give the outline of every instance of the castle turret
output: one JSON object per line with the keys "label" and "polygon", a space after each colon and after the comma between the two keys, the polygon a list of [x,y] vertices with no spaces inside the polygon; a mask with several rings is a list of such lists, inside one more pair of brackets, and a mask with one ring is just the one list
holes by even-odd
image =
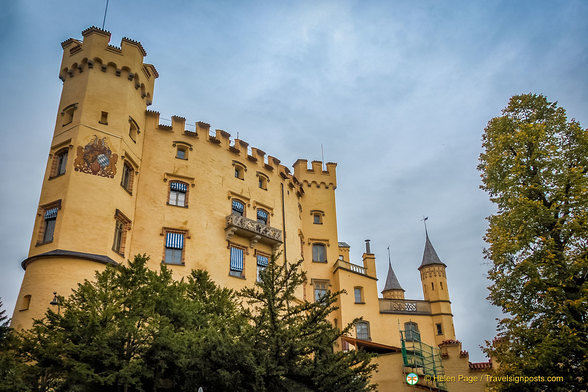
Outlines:
{"label": "castle turret", "polygon": [[53,298],[53,292],[67,297],[77,283],[93,277],[96,270],[107,264],[120,264],[129,256],[125,249],[129,240],[127,236],[134,220],[137,175],[141,167],[146,108],[151,102],[157,72],[152,65],[142,63],[146,53],[139,42],[124,37],[119,48],[109,44],[110,32],[94,27],[82,31],[83,41],[71,38],[62,43],[63,54],[59,77],[64,82],[28,258],[22,262],[25,273],[12,322],[15,328],[29,328],[32,319],[42,317]]}
{"label": "castle turret", "polygon": [[455,333],[447,283],[446,272],[446,265],[441,261],[430,240],[426,231],[426,239],[422,262],[419,268],[423,289],[424,300],[430,303],[435,334],[436,344],[439,344],[446,340],[455,339]]}
{"label": "castle turret", "polygon": [[405,290],[401,286],[395,274],[389,259],[389,266],[386,280],[384,289],[382,290],[383,298],[388,299],[405,299]]}

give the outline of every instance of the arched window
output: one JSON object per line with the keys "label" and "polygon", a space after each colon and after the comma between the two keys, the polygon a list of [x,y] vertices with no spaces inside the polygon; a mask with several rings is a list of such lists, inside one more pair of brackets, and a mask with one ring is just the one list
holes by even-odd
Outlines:
{"label": "arched window", "polygon": [[362,340],[371,340],[369,322],[365,321],[359,321],[355,323],[356,333],[356,338]]}
{"label": "arched window", "polygon": [[404,322],[405,334],[405,340],[408,341],[420,341],[420,333],[419,331],[418,324],[414,322],[406,322],[405,324]]}
{"label": "arched window", "polygon": [[268,216],[269,216],[268,212],[262,209],[257,209],[257,219],[258,223],[261,223],[265,225],[268,225]]}
{"label": "arched window", "polygon": [[65,174],[66,170],[68,155],[68,148],[63,148],[65,149],[60,150],[54,154],[51,171],[50,178],[56,177]]}
{"label": "arched window", "polygon": [[326,251],[326,246],[320,243],[316,243],[312,245],[313,257],[313,262],[327,262]]}
{"label": "arched window", "polygon": [[245,208],[244,203],[236,199],[233,199],[232,202],[232,213],[235,214],[242,216],[246,215],[245,214]]}
{"label": "arched window", "polygon": [[129,130],[129,135],[132,141],[135,142],[136,142],[137,138],[137,136],[140,132],[139,127],[135,120],[131,117],[129,117],[129,121],[130,125]]}
{"label": "arched window", "polygon": [[126,161],[123,165],[123,169],[121,179],[121,185],[127,192],[132,193],[134,176],[134,170],[132,166],[128,163]]}

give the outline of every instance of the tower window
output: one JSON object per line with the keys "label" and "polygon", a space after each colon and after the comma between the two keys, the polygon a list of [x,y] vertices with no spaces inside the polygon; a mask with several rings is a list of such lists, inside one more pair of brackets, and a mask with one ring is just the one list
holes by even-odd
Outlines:
{"label": "tower window", "polygon": [[439,282],[440,286],[440,289],[443,290],[443,286],[442,282]]}
{"label": "tower window", "polygon": [[313,210],[312,209],[311,214],[313,218],[313,224],[323,224],[323,220],[324,212],[322,211],[317,210]]}
{"label": "tower window", "polygon": [[269,180],[268,177],[263,174],[259,172],[257,172],[258,180],[258,185],[260,189],[267,190]]}
{"label": "tower window", "polygon": [[244,249],[232,246],[230,248],[230,269],[229,274],[232,276],[244,278]]}
{"label": "tower window", "polygon": [[99,123],[105,125],[109,124],[108,123],[108,113],[103,111],[102,110]]}
{"label": "tower window", "polygon": [[61,113],[62,119],[62,125],[64,126],[70,124],[73,120],[74,113],[77,108],[77,103],[70,105],[63,109]]}
{"label": "tower window", "polygon": [[313,262],[327,262],[326,253],[326,248],[324,244],[316,243],[312,245],[313,255]]}
{"label": "tower window", "polygon": [[130,117],[129,118],[129,124],[130,122],[129,131],[129,136],[133,142],[136,142],[138,134],[140,133],[139,127],[135,120]]}
{"label": "tower window", "polygon": [[44,215],[44,225],[42,239],[41,243],[47,243],[53,241],[57,215],[58,213],[58,207],[54,207],[49,209],[45,210]]}
{"label": "tower window", "polygon": [[170,182],[169,200],[168,204],[170,205],[182,207],[187,207],[187,201],[188,185],[185,183],[177,181]]}
{"label": "tower window", "polygon": [[434,289],[434,282],[431,282],[431,285],[433,291]]}
{"label": "tower window", "polygon": [[314,287],[314,296],[315,302],[317,302],[321,301],[321,299],[327,295],[329,282],[328,281],[320,280],[313,280],[312,283]]}
{"label": "tower window", "polygon": [[361,287],[355,287],[354,290],[355,303],[362,304],[364,303],[363,292],[363,288]]}
{"label": "tower window", "polygon": [[25,295],[23,298],[21,306],[20,311],[24,311],[29,309],[31,300],[31,295]]}
{"label": "tower window", "polygon": [[118,210],[116,210],[115,217],[115,229],[113,245],[113,250],[124,257],[126,239],[126,234],[130,226],[131,221],[123,214]]}
{"label": "tower window", "polygon": [[56,177],[65,174],[66,170],[68,155],[68,147],[59,151],[54,155],[52,165],[50,178]]}
{"label": "tower window", "polygon": [[235,178],[243,180],[244,178],[244,173],[246,170],[246,166],[241,163],[237,161],[233,161],[234,172],[234,176]]}
{"label": "tower window", "polygon": [[369,322],[365,321],[360,321],[355,323],[356,331],[356,335],[357,339],[364,340],[371,340],[370,335],[370,333]]}
{"label": "tower window", "polygon": [[187,159],[187,152],[186,148],[182,146],[178,146],[177,149],[176,158],[181,159]]}
{"label": "tower window", "polygon": [[164,262],[169,264],[184,265],[184,254],[183,250],[184,246],[184,233],[180,232],[166,232],[165,243],[165,249]]}
{"label": "tower window", "polygon": [[244,216],[244,203],[241,202],[241,201],[234,199],[232,201],[232,213],[235,214],[242,216]]}
{"label": "tower window", "polygon": [[437,335],[442,335],[443,333],[442,324],[440,323],[436,323]]}
{"label": "tower window", "polygon": [[134,170],[126,161],[123,165],[122,175],[121,180],[121,185],[127,192],[132,193],[133,184],[134,176]]}
{"label": "tower window", "polygon": [[257,209],[257,219],[258,223],[261,223],[265,225],[268,225],[268,212],[262,209]]}

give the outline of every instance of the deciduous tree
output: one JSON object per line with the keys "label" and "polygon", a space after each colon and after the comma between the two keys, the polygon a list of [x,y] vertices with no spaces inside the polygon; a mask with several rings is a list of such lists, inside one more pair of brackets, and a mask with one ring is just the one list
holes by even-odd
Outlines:
{"label": "deciduous tree", "polygon": [[502,383],[494,386],[499,390],[585,390],[588,371],[588,344],[587,327],[588,285],[586,280],[588,273],[588,132],[575,120],[568,121],[565,110],[540,95],[528,94],[512,97],[500,116],[492,119],[486,127],[479,167],[483,182],[482,189],[486,190],[498,211],[489,218],[489,226],[485,239],[489,245],[485,256],[493,263],[488,275],[491,280],[489,300],[503,310],[504,316],[498,323],[502,343],[486,349],[500,364],[499,374],[521,376],[563,376],[564,383]]}

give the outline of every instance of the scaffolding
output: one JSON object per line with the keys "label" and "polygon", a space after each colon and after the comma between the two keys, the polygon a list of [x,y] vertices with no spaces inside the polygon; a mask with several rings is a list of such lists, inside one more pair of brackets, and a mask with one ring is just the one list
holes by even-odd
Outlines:
{"label": "scaffolding", "polygon": [[432,382],[432,383],[438,390],[447,391],[444,374],[444,370],[441,355],[439,348],[433,347],[422,342],[418,330],[406,329],[408,330],[400,330],[401,336],[402,352],[404,367],[405,370],[409,368],[420,377],[424,377]]}

